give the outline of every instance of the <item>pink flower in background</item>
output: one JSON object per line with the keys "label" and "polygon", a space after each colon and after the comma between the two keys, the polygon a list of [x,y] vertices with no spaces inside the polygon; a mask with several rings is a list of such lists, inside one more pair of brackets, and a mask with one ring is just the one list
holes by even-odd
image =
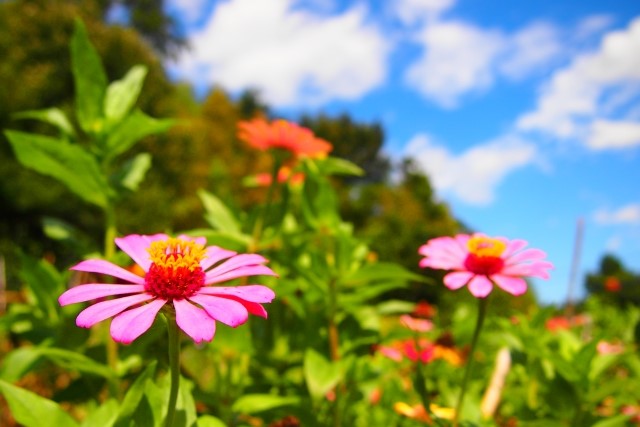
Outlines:
{"label": "pink flower in background", "polygon": [[258,254],[240,254],[214,246],[205,247],[206,239],[183,236],[172,238],[164,234],[148,235],[132,235],[114,239],[119,248],[131,257],[144,272],[144,278],[105,260],[85,260],[70,269],[79,271],[110,275],[126,283],[109,284],[95,283],[80,285],[67,290],[58,298],[61,306],[112,296],[118,297],[93,304],[80,312],[76,320],[78,326],[88,328],[103,320],[113,317],[110,328],[111,335],[115,341],[129,344],[150,328],[158,312],[167,304],[173,306],[177,325],[197,343],[212,340],[216,327],[216,320],[233,327],[243,324],[251,314],[267,318],[267,312],[261,304],[271,302],[275,296],[273,290],[261,285],[233,286],[211,286],[237,278],[258,275],[276,275],[271,269],[264,265],[268,261]]}
{"label": "pink flower in background", "polygon": [[426,332],[431,331],[434,327],[433,322],[427,319],[422,319],[413,317],[407,314],[400,316],[399,320],[401,324],[407,328],[416,332]]}
{"label": "pink flower in background", "polygon": [[537,277],[545,279],[549,277],[548,270],[554,267],[551,263],[544,260],[546,254],[538,249],[524,249],[528,243],[523,240],[509,240],[501,237],[491,238],[481,234],[467,235],[461,234],[454,237],[440,237],[432,239],[419,248],[419,253],[425,257],[420,262],[420,267],[427,267],[437,269],[453,270],[444,277],[444,284],[450,289],[455,290],[467,285],[471,294],[478,298],[485,298],[492,290],[494,284],[509,293],[517,296],[525,293],[528,287],[523,277]]}

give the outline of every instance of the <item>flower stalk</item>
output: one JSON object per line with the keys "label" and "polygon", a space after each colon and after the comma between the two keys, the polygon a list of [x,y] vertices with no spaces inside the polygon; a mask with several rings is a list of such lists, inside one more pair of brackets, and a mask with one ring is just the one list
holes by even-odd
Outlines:
{"label": "flower stalk", "polygon": [[480,333],[485,319],[488,302],[488,298],[478,298],[478,311],[476,323],[472,338],[468,361],[466,365],[465,371],[460,391],[455,409],[453,421],[453,426],[458,427],[459,418],[462,411],[464,398],[467,388],[468,382],[472,368],[473,362],[473,357]]}
{"label": "flower stalk", "polygon": [[175,317],[175,313],[168,313],[170,312],[164,314],[167,321],[168,335],[168,345],[170,372],[170,390],[168,407],[165,422],[165,427],[169,427],[173,426],[175,416],[180,378],[180,356],[179,333]]}

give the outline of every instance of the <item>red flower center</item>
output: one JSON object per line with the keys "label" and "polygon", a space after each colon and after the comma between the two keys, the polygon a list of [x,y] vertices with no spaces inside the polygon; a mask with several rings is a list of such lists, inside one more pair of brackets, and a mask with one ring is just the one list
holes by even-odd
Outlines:
{"label": "red flower center", "polygon": [[500,272],[504,266],[504,261],[501,257],[485,256],[480,256],[470,253],[464,261],[464,265],[467,270],[479,275],[485,275],[489,276]]}
{"label": "red flower center", "polygon": [[204,285],[205,274],[199,262],[206,256],[205,247],[194,242],[175,238],[171,238],[164,241],[153,242],[148,249],[152,263],[145,277],[145,289],[149,292],[158,297],[170,300],[187,298],[193,295]]}
{"label": "red flower center", "polygon": [[481,236],[473,236],[467,243],[469,253],[464,262],[465,269],[479,275],[491,275],[500,272],[504,266],[504,261],[501,257],[506,248],[506,244],[502,240]]}

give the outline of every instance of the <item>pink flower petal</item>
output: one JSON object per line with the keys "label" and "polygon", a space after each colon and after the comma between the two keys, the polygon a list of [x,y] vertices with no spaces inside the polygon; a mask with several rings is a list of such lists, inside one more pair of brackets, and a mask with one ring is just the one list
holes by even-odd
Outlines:
{"label": "pink flower petal", "polygon": [[507,242],[507,247],[505,251],[502,255],[503,258],[507,258],[511,256],[513,254],[522,249],[528,245],[528,242],[524,240],[519,239],[515,239]]}
{"label": "pink flower petal", "polygon": [[206,248],[207,255],[201,262],[201,267],[205,271],[213,265],[220,261],[231,257],[237,255],[235,251],[226,250],[216,246],[210,246]]}
{"label": "pink flower petal", "polygon": [[63,306],[74,303],[83,302],[108,296],[129,294],[143,292],[145,292],[144,285],[138,284],[131,285],[119,284],[84,284],[69,289],[62,294],[58,299],[61,306]]}
{"label": "pink flower petal", "polygon": [[145,305],[129,310],[123,312],[116,316],[111,322],[110,331],[112,338],[116,341],[125,344],[129,344],[145,332],[150,328],[159,310],[166,304],[166,300],[158,298]]}
{"label": "pink flower petal", "polygon": [[204,287],[200,289],[198,293],[202,294],[222,296],[233,296],[239,299],[252,302],[263,303],[270,303],[275,297],[275,292],[266,286],[258,285],[246,285],[248,286],[224,287]]}
{"label": "pink flower petal", "polygon": [[118,247],[133,259],[138,265],[142,267],[145,272],[149,270],[151,263],[150,257],[148,251],[151,242],[168,239],[170,237],[165,234],[157,234],[148,236],[146,235],[139,235],[133,234],[120,238],[116,238],[115,241]]}
{"label": "pink flower petal", "polygon": [[139,303],[153,299],[154,296],[144,293],[100,302],[88,307],[79,313],[76,319],[76,325],[80,327],[88,328],[101,321],[114,316],[119,313],[132,306]]}
{"label": "pink flower petal", "polygon": [[485,276],[476,275],[476,276],[472,278],[468,285],[468,288],[472,295],[478,298],[485,298],[493,290],[493,286],[490,280]]}
{"label": "pink flower petal", "polygon": [[176,312],[176,322],[181,329],[197,343],[204,341],[210,341],[212,340],[216,330],[215,320],[208,315],[205,311],[186,300],[173,300],[173,304]]}
{"label": "pink flower petal", "polygon": [[553,268],[553,264],[549,262],[545,261],[537,261],[537,262],[526,264],[508,265],[503,268],[501,272],[502,275],[515,276],[523,276],[538,277],[544,279],[549,279],[549,274],[546,270]]}
{"label": "pink flower petal", "polygon": [[258,316],[266,319],[268,316],[267,312],[261,304],[253,302],[243,301],[239,301],[247,310],[250,314]]}
{"label": "pink flower petal", "polygon": [[540,260],[546,258],[546,253],[538,249],[530,248],[517,253],[516,253],[509,257],[505,259],[506,265],[512,265],[518,263],[529,261]]}
{"label": "pink flower petal", "polygon": [[467,284],[473,277],[474,275],[473,273],[466,271],[462,271],[458,272],[452,272],[448,274],[444,277],[443,281],[446,287],[452,290],[455,290],[460,288]]}
{"label": "pink flower petal", "polygon": [[226,281],[242,277],[260,275],[266,275],[277,276],[269,267],[262,265],[251,265],[249,266],[243,266],[221,274],[213,270],[210,271],[205,274],[205,285],[209,285]]}
{"label": "pink flower petal", "polygon": [[200,305],[212,318],[228,325],[232,327],[236,327],[246,322],[249,314],[246,308],[239,302],[231,299],[209,295],[199,294],[195,294],[188,299]]}
{"label": "pink flower petal", "polygon": [[240,267],[250,266],[254,266],[268,262],[265,258],[260,255],[256,254],[241,254],[233,257],[218,266],[207,272],[207,276],[210,277],[221,275],[227,272],[231,271]]}
{"label": "pink flower petal", "polygon": [[521,295],[525,293],[527,289],[527,285],[526,281],[521,278],[517,277],[513,277],[502,275],[493,275],[492,278],[495,284],[505,291],[515,296]]}
{"label": "pink flower petal", "polygon": [[182,234],[176,238],[187,241],[191,241],[197,244],[204,246],[206,245],[206,238],[202,237],[193,237],[188,235]]}
{"label": "pink flower petal", "polygon": [[144,284],[144,278],[130,272],[110,262],[103,260],[94,259],[90,260],[82,261],[69,269],[73,270],[110,275],[129,282],[137,284]]}

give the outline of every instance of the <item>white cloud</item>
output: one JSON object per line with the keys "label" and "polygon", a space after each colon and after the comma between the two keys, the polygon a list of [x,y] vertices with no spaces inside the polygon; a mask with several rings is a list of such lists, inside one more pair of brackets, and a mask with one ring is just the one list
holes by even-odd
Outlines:
{"label": "white cloud", "polygon": [[406,70],[405,79],[408,84],[416,89],[429,99],[446,108],[456,107],[463,96],[490,88],[498,78],[505,77],[514,80],[519,80],[534,74],[543,72],[562,56],[566,47],[563,43],[564,30],[548,22],[537,21],[511,33],[493,29],[482,28],[463,21],[444,20],[440,18],[425,22],[413,39],[425,49],[422,56]]}
{"label": "white cloud", "polygon": [[427,97],[435,101],[443,107],[455,107],[463,94],[485,88],[492,84],[494,76],[491,68],[494,60],[502,50],[505,42],[503,37],[499,32],[484,30],[470,24],[458,21],[436,22],[426,25],[417,35],[417,40],[424,45],[425,51],[424,55],[409,68],[405,76],[407,82]]}
{"label": "white cloud", "polygon": [[229,90],[238,91],[250,88],[258,89],[265,101],[275,106],[312,105],[335,99],[356,99],[382,83],[386,76],[386,59],[390,46],[379,29],[364,22],[367,12],[363,6],[356,6],[339,15],[327,16],[292,7],[292,0],[273,0],[268,2],[247,0],[234,0],[218,4],[204,28],[189,39],[193,50],[184,54],[172,67],[175,73],[200,85],[220,84]]}
{"label": "white cloud", "polygon": [[548,64],[562,53],[563,47],[561,40],[561,32],[557,27],[547,22],[535,22],[518,31],[508,38],[507,46],[505,48],[506,52],[499,65],[500,71],[512,79],[521,79],[538,70],[543,66]]}
{"label": "white cloud", "polygon": [[460,154],[451,153],[446,147],[435,144],[427,135],[419,134],[410,141],[405,149],[406,155],[415,159],[429,176],[436,190],[443,194],[449,193],[467,203],[477,205],[485,205],[493,201],[496,188],[507,175],[524,166],[530,164],[536,159],[536,147],[514,137],[507,137],[484,144],[475,146]]}
{"label": "white cloud", "polygon": [[[560,138],[576,138],[584,141],[589,147],[598,149],[615,148],[637,144],[637,125],[623,120],[604,117],[605,114],[611,114],[611,99],[627,99],[634,94],[640,94],[638,83],[640,79],[640,18],[633,21],[627,30],[612,32],[605,36],[599,49],[595,52],[577,56],[570,65],[556,72],[543,88],[535,110],[521,116],[517,122],[518,128],[526,131],[535,130]],[[625,114],[617,110],[618,115]]]}
{"label": "white cloud", "polygon": [[594,121],[591,125],[587,143],[588,146],[593,149],[620,148],[625,148],[640,145],[640,123],[636,122],[601,120],[599,119]]}
{"label": "white cloud", "polygon": [[454,5],[456,0],[395,0],[389,4],[394,8],[394,12],[400,19],[404,23],[410,25],[425,19],[429,20],[435,18]]}
{"label": "white cloud", "polygon": [[616,210],[600,209],[594,213],[593,217],[596,223],[605,225],[626,224],[640,224],[640,203],[626,205]]}

